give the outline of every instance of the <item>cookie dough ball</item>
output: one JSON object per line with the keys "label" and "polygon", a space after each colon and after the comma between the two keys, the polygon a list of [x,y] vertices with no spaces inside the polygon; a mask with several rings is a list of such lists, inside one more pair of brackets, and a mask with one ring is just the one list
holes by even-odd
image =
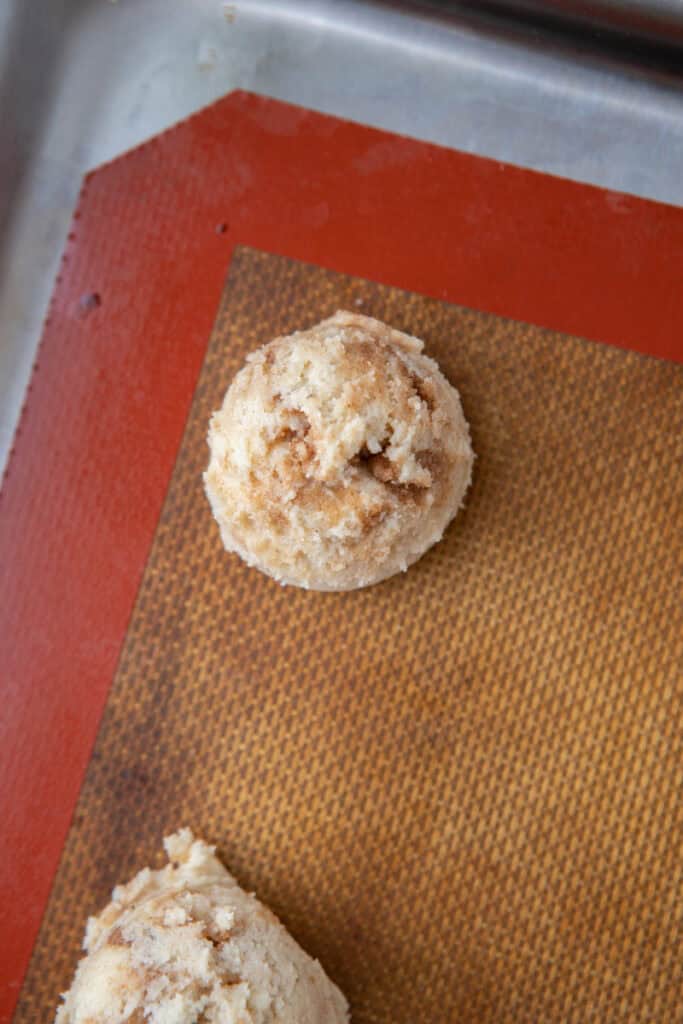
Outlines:
{"label": "cookie dough ball", "polygon": [[347,590],[373,584],[409,566],[439,539],[461,504],[470,480],[474,454],[459,397],[433,360],[422,354],[423,342],[369,317],[340,311],[311,329],[276,339],[250,355],[227,392],[221,409],[211,417],[208,439],[211,459],[203,481],[226,548],[281,582],[318,590]]}
{"label": "cookie dough ball", "polygon": [[115,888],[112,901],[99,916],[89,919],[84,945],[86,953],[57,1012],[56,1024],[277,1024],[345,1024],[348,1020],[347,1003],[339,990],[327,977],[318,962],[307,956],[274,915],[252,895],[243,891],[214,855],[214,848],[194,838],[187,828],[164,840],[170,864],[160,871],[142,870],[129,884]]}

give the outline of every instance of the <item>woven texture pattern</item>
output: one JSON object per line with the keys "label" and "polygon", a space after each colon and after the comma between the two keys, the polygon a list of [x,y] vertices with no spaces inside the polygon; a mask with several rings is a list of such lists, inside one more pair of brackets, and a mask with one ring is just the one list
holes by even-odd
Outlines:
{"label": "woven texture pattern", "polygon": [[[160,858],[161,835],[185,824],[216,845],[243,886],[256,890],[349,996],[355,1024],[426,1022],[683,1021],[681,846],[683,841],[681,514],[683,506],[683,368],[246,249],[237,250],[98,739],[15,1018],[17,1022],[49,1020],[75,966],[87,914],[104,904],[113,885]],[[364,591],[327,595],[282,588],[224,553],[201,486],[208,418],[247,353],[266,340],[328,316],[338,308],[357,309],[419,336],[461,394],[478,458],[467,503],[443,541],[406,574]]]}

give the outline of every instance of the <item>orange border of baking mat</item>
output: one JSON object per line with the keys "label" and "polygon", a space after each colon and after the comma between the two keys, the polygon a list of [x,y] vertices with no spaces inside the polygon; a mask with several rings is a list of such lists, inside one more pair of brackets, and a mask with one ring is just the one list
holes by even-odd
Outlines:
{"label": "orange border of baking mat", "polygon": [[87,177],[68,242],[2,494],[0,509],[0,568],[4,598],[0,645],[3,710],[0,725],[0,923],[3,951],[0,1020],[10,1017],[37,932],[146,561],[234,245],[247,244],[432,296],[664,357],[682,358],[683,291],[680,280],[683,245],[683,210],[609,192],[407,139],[252,95],[237,92]]}

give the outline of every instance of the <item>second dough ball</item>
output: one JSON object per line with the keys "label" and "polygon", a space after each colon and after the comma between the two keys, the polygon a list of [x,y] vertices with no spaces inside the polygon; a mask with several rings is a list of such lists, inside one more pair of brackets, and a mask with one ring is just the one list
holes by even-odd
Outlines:
{"label": "second dough ball", "polygon": [[143,869],[132,881],[115,889],[111,903],[97,916],[89,919],[84,945],[86,952],[57,1012],[55,1024],[320,1024],[348,1024],[348,1008],[344,996],[325,974],[320,964],[306,954],[274,915],[252,895],[244,891],[218,860],[213,849],[184,829],[164,840],[170,863],[159,871]]}
{"label": "second dough ball", "polygon": [[422,353],[423,342],[369,317],[340,311],[313,328],[276,339],[250,355],[227,392],[222,408],[212,416],[209,431],[210,462],[204,477],[206,491],[226,548],[281,582],[318,590],[347,590],[373,584],[409,566],[437,541],[459,508],[470,481],[473,453],[458,393],[447,381],[435,362]]}

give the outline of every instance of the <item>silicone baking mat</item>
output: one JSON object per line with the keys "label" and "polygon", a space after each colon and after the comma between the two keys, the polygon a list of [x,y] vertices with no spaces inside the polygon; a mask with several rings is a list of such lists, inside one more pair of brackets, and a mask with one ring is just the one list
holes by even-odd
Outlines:
{"label": "silicone baking mat", "polygon": [[[161,835],[185,823],[217,846],[238,879],[262,897],[348,994],[355,1024],[426,1021],[670,1021],[681,1019],[681,808],[683,753],[676,702],[683,634],[677,541],[682,497],[683,368],[670,364],[242,247],[235,254],[113,686],[17,1011],[16,1022],[48,1020],[77,960],[86,916],[105,902],[112,886],[159,856]],[[441,543],[407,573],[369,590],[333,596],[282,588],[224,553],[201,488],[207,421],[247,352],[279,333],[310,325],[341,307],[360,310],[420,336],[461,393],[478,459],[467,505]]]}
{"label": "silicone baking mat", "polygon": [[9,1022],[34,944],[130,620],[188,414],[233,248],[244,244],[408,290],[647,354],[683,361],[683,290],[680,286],[683,210],[462,153],[244,92],[235,92],[85,176],[0,497],[0,585],[4,599],[0,621],[0,949],[0,1022]]}

